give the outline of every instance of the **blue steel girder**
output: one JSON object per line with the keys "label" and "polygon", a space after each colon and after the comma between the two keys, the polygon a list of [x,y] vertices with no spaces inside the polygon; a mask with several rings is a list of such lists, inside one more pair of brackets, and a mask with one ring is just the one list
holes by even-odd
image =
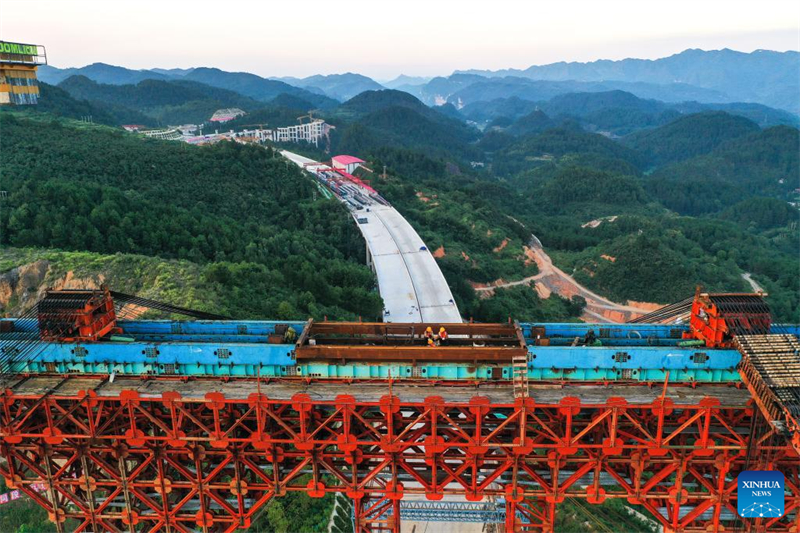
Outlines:
{"label": "blue steel girder", "polygon": [[[120,321],[125,340],[81,344],[45,343],[34,357],[16,363],[11,370],[22,373],[72,373],[154,375],[296,377],[332,379],[511,380],[513,371],[512,364],[428,363],[396,363],[380,364],[328,361],[310,361],[296,364],[293,344],[271,344],[278,326],[290,326],[300,335],[306,326],[304,322],[256,321]],[[540,346],[529,342],[528,378],[532,380],[663,381],[668,371],[670,381],[724,382],[740,380],[736,367],[741,357],[737,351],[676,346],[676,326],[619,324],[563,324],[522,324],[522,328],[528,335],[543,328],[551,341],[573,339],[592,329],[604,345],[599,346],[563,345]],[[16,329],[36,334],[35,323],[18,321],[15,325]]]}

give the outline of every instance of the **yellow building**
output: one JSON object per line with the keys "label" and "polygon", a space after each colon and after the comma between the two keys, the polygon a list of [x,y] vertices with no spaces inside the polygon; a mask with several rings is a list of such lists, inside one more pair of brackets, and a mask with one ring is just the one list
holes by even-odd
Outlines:
{"label": "yellow building", "polygon": [[44,46],[0,41],[0,105],[20,105],[37,104],[39,95],[39,89],[37,75],[38,66],[47,64],[45,47]]}

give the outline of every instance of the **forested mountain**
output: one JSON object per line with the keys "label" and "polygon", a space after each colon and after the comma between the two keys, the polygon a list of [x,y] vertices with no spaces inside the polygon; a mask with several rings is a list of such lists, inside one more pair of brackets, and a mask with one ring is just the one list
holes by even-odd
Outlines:
{"label": "forested mountain", "polygon": [[40,80],[50,84],[55,85],[72,76],[83,76],[101,84],[123,85],[136,84],[147,79],[158,79],[165,80],[169,78],[168,71],[144,70],[135,70],[103,63],[95,63],[82,67],[61,69],[47,65],[39,67],[37,76]]}
{"label": "forested mountain", "polygon": [[138,111],[119,104],[85,100],[75,98],[62,88],[40,82],[40,101],[34,108],[24,110],[31,113],[46,112],[54,115],[81,120],[90,120],[95,123],[108,125],[133,124],[154,125],[155,121],[152,117]]}
{"label": "forested mountain", "polygon": [[510,126],[504,130],[508,133],[519,136],[540,133],[550,128],[556,127],[556,122],[552,119],[542,110],[537,109],[508,125]]}
{"label": "forested mountain", "polygon": [[100,127],[74,128],[71,123],[35,120],[11,113],[0,113],[2,137],[0,189],[10,191],[2,217],[4,246],[55,248],[102,253],[133,253],[168,259],[181,259],[194,263],[217,294],[222,293],[220,312],[243,317],[368,317],[379,318],[382,307],[371,273],[363,264],[363,244],[347,213],[339,202],[313,198],[313,182],[271,150],[227,142],[205,148],[147,139]]}
{"label": "forested mountain", "polygon": [[517,97],[511,97],[509,98],[499,98],[489,101],[484,101],[467,104],[459,110],[465,117],[479,123],[488,123],[498,118],[505,118],[510,122],[537,109],[540,103],[521,99]]}
{"label": "forested mountain", "polygon": [[98,102],[119,107],[132,109],[150,117],[150,122],[155,122],[162,125],[188,123],[202,123],[208,120],[216,109],[230,107],[240,108],[247,111],[264,105],[238,93],[194,82],[181,80],[172,80],[166,81],[149,79],[142,81],[135,85],[121,85],[99,84],[83,76],[72,76],[61,82],[58,87],[65,90],[76,99]]}
{"label": "forested mountain", "polygon": [[676,82],[720,92],[731,101],[756,102],[796,113],[800,112],[800,104],[796,96],[800,91],[800,78],[796,75],[800,64],[800,53],[794,51],[780,52],[761,50],[745,53],[727,49],[708,51],[689,49],[680,53],[656,60],[626,59],[617,61],[601,60],[587,63],[571,62],[561,62],[539,66],[532,66],[524,70],[511,69],[496,71],[465,71],[464,73],[496,77],[515,76],[538,80],[562,81],[567,80],[596,81],[616,80],[623,82],[644,82],[652,84],[672,84]]}
{"label": "forested mountain", "polygon": [[478,138],[478,131],[460,121],[427,106],[411,95],[400,91],[388,90],[364,92],[341,105],[334,112],[333,116],[349,124],[341,131],[341,141],[337,148],[341,151],[355,153],[363,153],[385,145],[406,148],[429,148],[440,153],[452,153],[464,158],[476,153],[468,144]]}
{"label": "forested mountain", "polygon": [[779,126],[736,137],[729,141],[720,143],[717,148],[701,155],[657,169],[647,180],[647,188],[666,206],[681,213],[695,215],[719,211],[735,204],[740,200],[755,196],[774,196],[786,200],[789,193],[799,187],[800,165],[798,150],[800,136],[797,129],[784,126]]}
{"label": "forested mountain", "polygon": [[486,102],[502,98],[517,98],[530,101],[544,101],[562,94],[582,92],[603,92],[618,90],[629,92],[641,98],[656,99],[668,102],[699,101],[713,103],[723,103],[734,101],[720,92],[679,84],[660,85],[641,82],[633,83],[614,81],[594,81],[590,82],[569,80],[555,81],[534,80],[514,76],[491,78],[461,74],[455,74],[449,78],[435,78],[425,85],[408,91],[428,104],[450,102],[458,106],[464,106],[479,102]]}
{"label": "forested mountain", "polygon": [[681,117],[661,127],[632,134],[623,140],[625,145],[645,154],[651,164],[658,165],[688,159],[695,156],[708,153],[727,141],[745,136],[759,131],[758,125],[749,120],[722,112],[704,112]]}
{"label": "forested mountain", "polygon": [[360,116],[391,107],[406,107],[424,115],[432,116],[432,110],[415,97],[402,91],[383,89],[384,90],[367,91],[354,97],[340,105],[338,109],[354,116]]}
{"label": "forested mountain", "polygon": [[99,84],[83,76],[72,76],[61,82],[58,86],[70,93],[73,97],[88,100],[102,101],[106,103],[125,105],[135,108],[154,108],[165,106],[181,105],[194,100],[215,100],[228,104],[232,107],[253,107],[259,105],[257,101],[232,91],[221,89],[200,83],[185,81],[144,80],[135,85],[115,85]]}
{"label": "forested mountain", "polygon": [[537,134],[522,137],[493,156],[495,172],[504,175],[508,175],[538,166],[555,158],[578,155],[613,160],[622,160],[639,169],[645,162],[641,154],[605,137],[586,132],[576,127],[563,127],[551,128]]}

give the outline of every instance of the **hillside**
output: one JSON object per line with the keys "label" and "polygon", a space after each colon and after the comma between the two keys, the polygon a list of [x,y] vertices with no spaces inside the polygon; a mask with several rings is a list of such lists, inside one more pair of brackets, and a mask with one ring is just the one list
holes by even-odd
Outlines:
{"label": "hillside", "polygon": [[447,153],[463,158],[477,153],[469,144],[478,137],[478,131],[460,121],[427,106],[409,94],[394,90],[366,91],[339,106],[333,113],[333,116],[349,125],[342,130],[340,143],[337,148],[342,152],[365,154],[376,148],[384,146],[421,149],[431,154],[440,154]]}
{"label": "hillside", "polygon": [[625,145],[646,155],[649,162],[654,165],[658,165],[687,159],[710,152],[727,141],[746,136],[759,131],[758,125],[742,117],[733,116],[723,112],[705,112],[681,117],[659,128],[635,133],[623,140]]}
{"label": "hillside", "polygon": [[695,215],[717,211],[732,206],[741,200],[755,196],[772,196],[784,199],[797,187],[800,173],[800,155],[797,148],[800,144],[800,132],[795,128],[778,126],[761,131],[757,131],[719,144],[717,148],[705,154],[657,169],[647,181],[647,187],[664,205],[681,213]]}
{"label": "hillside", "polygon": [[57,116],[81,120],[87,117],[95,123],[113,126],[123,124],[135,124],[154,125],[155,121],[152,117],[123,105],[74,98],[70,93],[59,87],[40,82],[40,99],[38,104],[22,111],[30,114],[47,113]]}
{"label": "hillside", "polygon": [[135,85],[121,85],[99,84],[83,76],[72,76],[61,82],[58,87],[66,91],[75,98],[130,109],[150,117],[150,121],[161,125],[191,123],[202,123],[208,120],[217,108],[236,107],[249,111],[264,104],[234,92],[190,81],[166,81],[149,79],[142,81]]}
{"label": "hillside", "polygon": [[4,113],[0,117],[3,134],[0,188],[10,191],[2,221],[4,245],[96,252],[100,254],[129,253],[192,262],[209,275],[207,281],[229,296],[228,305],[250,309],[250,316],[335,317],[379,317],[383,305],[375,292],[373,275],[362,263],[363,246],[350,218],[337,201],[314,200],[313,183],[271,150],[228,143],[202,148],[146,139],[99,127],[78,129],[68,122],[58,123],[30,120]]}
{"label": "hillside", "polygon": [[624,161],[636,167],[641,167],[644,162],[641,154],[603,136],[583,131],[579,128],[568,125],[549,129],[537,134],[522,137],[493,156],[493,167],[495,172],[501,175],[511,175],[523,170],[533,168],[553,160],[578,154],[600,158]]}

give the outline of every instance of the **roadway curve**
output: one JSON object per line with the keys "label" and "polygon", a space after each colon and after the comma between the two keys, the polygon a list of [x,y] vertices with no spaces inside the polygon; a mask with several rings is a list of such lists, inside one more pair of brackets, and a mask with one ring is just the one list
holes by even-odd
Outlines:
{"label": "roadway curve", "polygon": [[[354,209],[351,204],[344,200],[365,239],[369,255],[368,260],[376,274],[380,293],[384,301],[384,321],[407,323],[429,322],[434,323],[450,323],[463,322],[448,284],[430,251],[414,229],[396,209],[389,205],[384,205],[374,200],[369,191],[354,183],[348,183],[347,187],[351,192],[357,190],[368,204],[365,209]],[[288,151],[281,151],[282,155],[313,174],[326,167],[326,165]]]}

